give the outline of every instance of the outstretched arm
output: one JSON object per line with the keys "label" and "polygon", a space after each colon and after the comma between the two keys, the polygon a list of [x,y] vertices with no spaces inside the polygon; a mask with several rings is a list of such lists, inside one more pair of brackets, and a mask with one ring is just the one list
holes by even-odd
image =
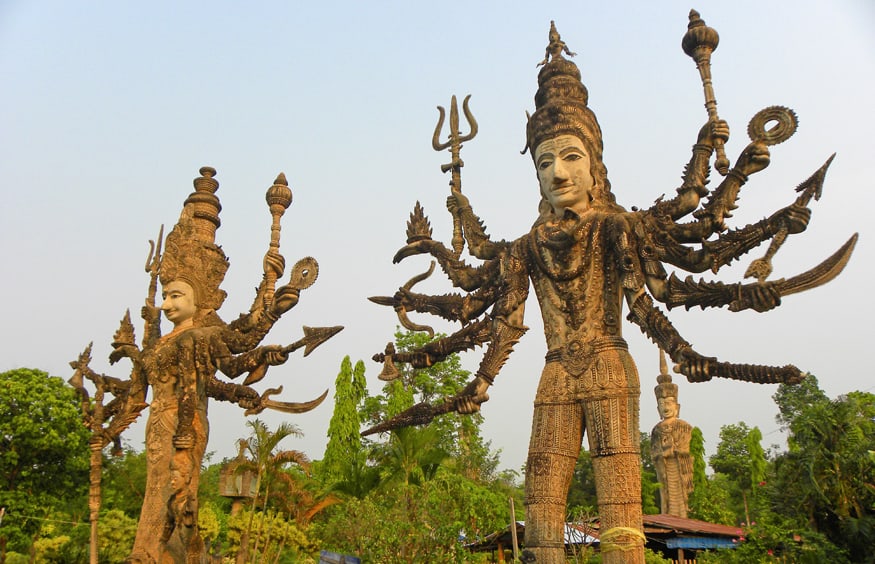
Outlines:
{"label": "outstretched arm", "polygon": [[655,307],[651,298],[642,288],[637,291],[627,291],[626,296],[630,311],[628,319],[636,323],[647,336],[665,351],[676,364],[674,368],[676,372],[685,375],[690,382],[702,382],[718,377],[758,383],[798,383],[802,377],[801,371],[791,364],[781,367],[720,362],[715,357],[706,357],[693,350],[692,345],[681,336],[663,313]]}

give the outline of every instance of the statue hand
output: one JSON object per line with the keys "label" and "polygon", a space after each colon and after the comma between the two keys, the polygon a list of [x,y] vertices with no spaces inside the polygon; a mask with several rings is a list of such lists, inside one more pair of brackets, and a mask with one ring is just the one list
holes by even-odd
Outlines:
{"label": "statue hand", "polygon": [[455,214],[463,208],[470,207],[469,199],[459,191],[453,190],[450,196],[448,196],[446,204],[448,210],[453,214]]}
{"label": "statue hand", "polygon": [[285,363],[288,359],[289,352],[284,351],[284,347],[280,345],[268,345],[261,348],[264,363],[273,366]]}
{"label": "statue hand", "polygon": [[160,317],[161,309],[153,304],[147,300],[144,305],[141,309],[141,318],[148,323],[158,323]]}
{"label": "statue hand", "polygon": [[717,360],[713,357],[705,357],[694,351],[688,347],[680,352],[682,360],[677,364],[673,368],[675,372],[685,375],[690,383],[710,381],[713,377],[710,373],[710,365]]}
{"label": "statue hand", "polygon": [[479,376],[477,376],[466,386],[456,399],[454,403],[454,410],[461,414],[470,414],[478,412],[482,403],[488,401],[489,397],[486,391],[490,384],[484,379]]}
{"label": "statue hand", "polygon": [[794,203],[774,213],[768,220],[771,224],[783,224],[787,229],[788,233],[795,234],[802,232],[806,229],[811,217],[811,209]]}
{"label": "statue hand", "polygon": [[190,449],[194,447],[195,443],[195,438],[192,433],[188,432],[186,433],[178,434],[174,436],[173,441],[173,447],[179,450],[184,449]]}
{"label": "statue hand", "polygon": [[282,277],[285,267],[285,261],[284,257],[274,250],[272,249],[265,254],[263,261],[263,269],[266,276],[270,272],[274,274],[275,279]]}
{"label": "statue hand", "polygon": [[781,295],[773,282],[764,282],[745,285],[741,286],[741,294],[739,298],[730,303],[729,307],[730,311],[740,311],[746,309],[752,309],[758,312],[764,312],[773,309],[781,304]]}
{"label": "statue hand", "polygon": [[710,120],[700,129],[696,144],[706,145],[713,148],[718,140],[726,143],[729,139],[730,132],[728,124],[725,120],[718,120],[714,121]]}
{"label": "statue hand", "polygon": [[736,163],[735,169],[745,175],[749,175],[760,171],[766,168],[770,162],[770,153],[768,148],[762,141],[754,141],[749,144],[742,153]]}
{"label": "statue hand", "polygon": [[271,307],[271,311],[276,317],[280,317],[298,303],[300,291],[298,289],[288,285],[286,285],[279,288],[275,293],[273,303]]}

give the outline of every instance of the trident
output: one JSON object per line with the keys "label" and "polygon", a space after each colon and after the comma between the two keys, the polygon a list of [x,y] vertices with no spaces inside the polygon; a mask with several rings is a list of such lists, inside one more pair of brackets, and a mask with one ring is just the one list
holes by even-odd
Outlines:
{"label": "trident", "polygon": [[[690,10],[688,29],[682,40],[682,50],[695,61],[703,84],[705,99],[705,105],[710,122],[718,121],[717,106],[711,78],[711,67],[710,62],[711,54],[716,48],[719,42],[719,35],[713,28],[706,26],[699,13],[695,10]],[[729,161],[725,154],[723,140],[717,139],[714,144],[717,155],[715,167],[721,175],[725,176],[729,169]]]}
{"label": "trident", "polygon": [[[478,130],[478,125],[467,105],[471,95],[466,96],[463,102],[463,111],[470,127],[470,132],[462,137],[459,127],[459,115],[456,96],[452,95],[451,101],[449,122],[450,126],[449,140],[442,144],[438,141],[445,117],[445,109],[441,106],[437,106],[439,113],[439,119],[433,135],[432,144],[434,150],[439,151],[449,148],[451,153],[452,159],[450,163],[441,165],[441,172],[453,171],[450,184],[452,194],[461,194],[461,168],[464,164],[460,157],[460,151],[463,143],[473,139]],[[460,256],[464,243],[459,212],[457,209],[453,214],[453,227],[452,246],[456,259]]]}

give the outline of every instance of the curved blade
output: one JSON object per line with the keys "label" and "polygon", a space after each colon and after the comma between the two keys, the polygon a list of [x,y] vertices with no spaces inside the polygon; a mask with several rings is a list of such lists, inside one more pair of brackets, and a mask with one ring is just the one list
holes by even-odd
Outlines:
{"label": "curved blade", "polygon": [[[262,407],[286,413],[302,413],[310,411],[322,403],[329,394],[327,388],[323,394],[313,400],[306,402],[283,402],[271,400],[266,398],[261,401]],[[246,410],[245,415],[249,415],[250,410]]]}
{"label": "curved blade", "polygon": [[859,235],[855,233],[845,244],[823,262],[803,273],[784,280],[776,281],[776,286],[781,296],[784,296],[800,292],[823,285],[838,276],[846,265],[852,253]]}

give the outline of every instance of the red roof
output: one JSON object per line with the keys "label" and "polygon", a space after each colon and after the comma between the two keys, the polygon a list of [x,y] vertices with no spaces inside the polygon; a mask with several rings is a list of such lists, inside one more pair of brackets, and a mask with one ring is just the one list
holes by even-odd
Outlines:
{"label": "red roof", "polygon": [[716,524],[698,520],[678,517],[673,515],[663,514],[657,514],[655,515],[643,515],[643,524],[645,529],[645,533],[652,532],[647,529],[657,528],[678,533],[708,535],[735,538],[740,537],[743,533],[739,527]]}

